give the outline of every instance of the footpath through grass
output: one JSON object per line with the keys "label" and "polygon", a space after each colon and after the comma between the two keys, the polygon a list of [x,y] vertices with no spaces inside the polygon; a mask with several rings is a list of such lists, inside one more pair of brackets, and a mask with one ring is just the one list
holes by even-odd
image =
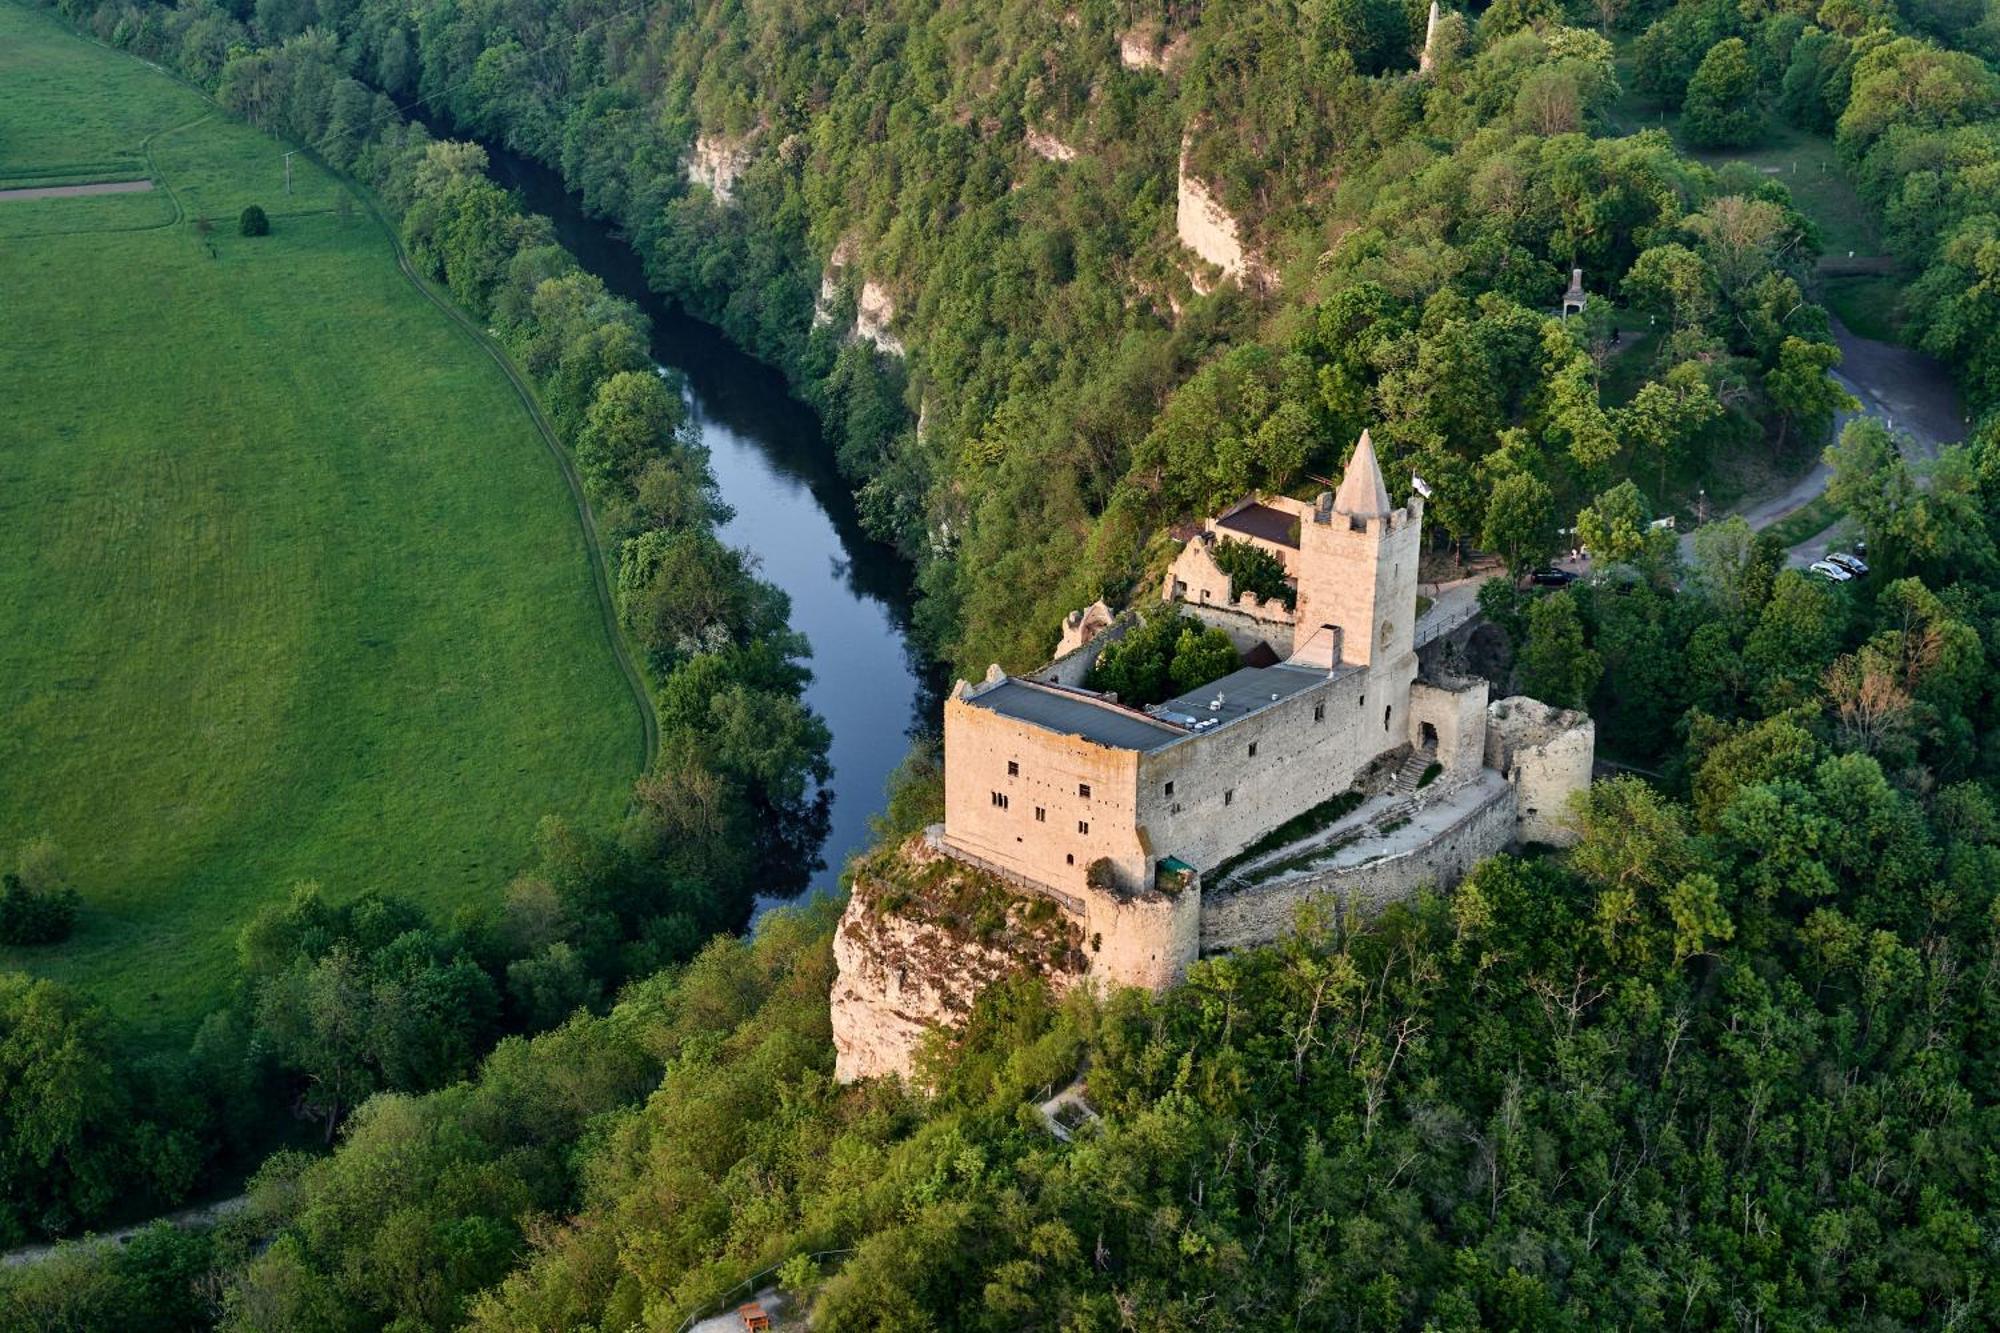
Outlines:
{"label": "footpath through grass", "polygon": [[[609,648],[571,495],[498,367],[399,275],[388,238],[358,205],[342,217],[339,182],[298,156],[286,197],[281,146],[144,64],[79,40],[47,17],[0,0],[0,177],[62,176],[94,163],[156,176],[150,193],[0,203],[0,811],[0,854],[41,833],[62,845],[87,904],[75,937],[51,949],[0,951],[0,964],[84,985],[149,1034],[181,1033],[222,995],[237,929],[253,910],[309,877],[340,897],[379,887],[441,912],[497,897],[544,812],[601,824],[616,814],[642,755],[641,717]],[[253,201],[271,213],[272,236],[236,236],[236,213]]]}

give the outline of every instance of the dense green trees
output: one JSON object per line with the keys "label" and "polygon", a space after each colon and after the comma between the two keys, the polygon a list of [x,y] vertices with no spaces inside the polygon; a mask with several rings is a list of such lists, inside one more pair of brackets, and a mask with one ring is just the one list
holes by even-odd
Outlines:
{"label": "dense green trees", "polygon": [[1241,661],[1227,634],[1173,610],[1158,610],[1105,647],[1092,667],[1087,683],[1093,689],[1115,692],[1121,702],[1138,708],[1196,689],[1237,669]]}
{"label": "dense green trees", "polygon": [[1688,82],[1685,95],[1683,128],[1691,143],[1711,147],[1741,146],[1753,141],[1759,131],[1758,74],[1752,62],[1748,46],[1740,38],[1731,37],[1717,43],[1706,53]]}
{"label": "dense green trees", "polygon": [[[1832,134],[1862,195],[1879,212],[1889,248],[1918,276],[1903,298],[1914,341],[1951,367],[1974,410],[1985,413],[2000,402],[2000,300],[1995,300],[1994,189],[2000,174],[2000,79],[1989,62],[2000,58],[1991,22],[1980,24],[1967,12],[1914,0],[1898,4],[1850,4],[1840,0],[1775,15],[1706,0],[1681,0],[1648,28],[1638,47],[1640,83],[1669,102],[1684,105],[1687,132],[1698,142],[1742,143],[1758,85],[1779,84],[1778,109],[1787,120],[1810,131]],[[1789,375],[1769,387],[1775,400],[1800,401]],[[1689,84],[1697,66],[1712,62],[1712,87]]]}
{"label": "dense green trees", "polygon": [[191,1136],[179,1128],[133,1115],[133,1074],[118,1065],[111,1026],[104,1012],[76,993],[54,983],[0,971],[0,1244],[16,1244],[34,1231],[59,1231],[100,1214],[129,1191],[151,1198],[170,1198],[187,1187],[200,1162],[201,1150]]}

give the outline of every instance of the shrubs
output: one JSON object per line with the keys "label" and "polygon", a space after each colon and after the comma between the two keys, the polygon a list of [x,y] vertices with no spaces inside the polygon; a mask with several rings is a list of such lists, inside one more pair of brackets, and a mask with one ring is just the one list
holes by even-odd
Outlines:
{"label": "shrubs", "polygon": [[267,215],[261,207],[253,204],[244,208],[239,217],[239,233],[245,237],[259,237],[268,235],[270,231],[270,223]]}
{"label": "shrubs", "polygon": [[42,838],[21,848],[15,870],[0,876],[0,944],[16,946],[44,945],[59,942],[70,935],[81,902],[78,893],[69,885],[54,843]]}
{"label": "shrubs", "polygon": [[79,904],[78,894],[70,888],[50,892],[39,892],[25,884],[19,875],[10,872],[0,877],[0,944],[20,946],[51,944],[67,938],[73,927]]}
{"label": "shrubs", "polygon": [[1205,627],[1177,612],[1163,612],[1150,618],[1104,649],[1086,680],[1089,688],[1117,693],[1120,701],[1133,706],[1152,704],[1202,686],[1237,669],[1241,661],[1227,635],[1219,629]]}
{"label": "shrubs", "polygon": [[1278,599],[1288,610],[1296,608],[1296,590],[1288,580],[1281,562],[1268,552],[1247,542],[1224,538],[1215,545],[1211,555],[1217,567],[1230,576],[1230,596],[1233,603],[1247,589],[1263,600]]}

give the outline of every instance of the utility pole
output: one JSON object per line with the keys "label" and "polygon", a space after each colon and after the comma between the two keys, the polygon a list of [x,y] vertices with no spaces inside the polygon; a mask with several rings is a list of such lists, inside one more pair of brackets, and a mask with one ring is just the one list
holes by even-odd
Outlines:
{"label": "utility pole", "polygon": [[289,151],[284,154],[285,184],[285,192],[288,197],[292,195],[292,160],[294,152]]}

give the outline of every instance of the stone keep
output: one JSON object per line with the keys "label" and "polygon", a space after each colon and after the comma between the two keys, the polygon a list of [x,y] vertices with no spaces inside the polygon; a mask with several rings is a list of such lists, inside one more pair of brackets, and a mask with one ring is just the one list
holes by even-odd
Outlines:
{"label": "stone keep", "polygon": [[[1423,498],[1393,507],[1369,435],[1361,435],[1337,489],[1311,503],[1256,496],[1211,519],[1174,560],[1161,592],[1168,605],[1229,631],[1251,663],[1215,682],[1143,710],[1082,687],[1097,656],[1136,621],[1096,604],[1063,625],[1063,654],[1028,677],[1009,676],[995,665],[978,685],[960,681],[944,706],[945,822],[925,834],[923,856],[943,855],[1018,894],[1054,902],[1080,941],[1073,980],[1161,989],[1177,983],[1195,957],[1275,940],[1308,902],[1365,912],[1428,884],[1446,886],[1512,842],[1562,843],[1569,797],[1589,782],[1595,731],[1587,716],[1520,697],[1491,701],[1485,680],[1419,673],[1419,640],[1444,632],[1432,621],[1420,637],[1415,612]],[[1043,960],[970,953],[942,934],[924,935],[879,906],[881,896],[858,878],[836,951],[841,977],[833,993],[840,1079],[910,1070],[910,1057],[924,1028],[956,1022],[997,969],[1043,967]],[[1277,556],[1295,591],[1295,611],[1278,599],[1231,598],[1214,554],[1222,540],[1246,541]],[[1360,802],[1301,840],[1240,856],[1276,828],[1339,795]]]}

